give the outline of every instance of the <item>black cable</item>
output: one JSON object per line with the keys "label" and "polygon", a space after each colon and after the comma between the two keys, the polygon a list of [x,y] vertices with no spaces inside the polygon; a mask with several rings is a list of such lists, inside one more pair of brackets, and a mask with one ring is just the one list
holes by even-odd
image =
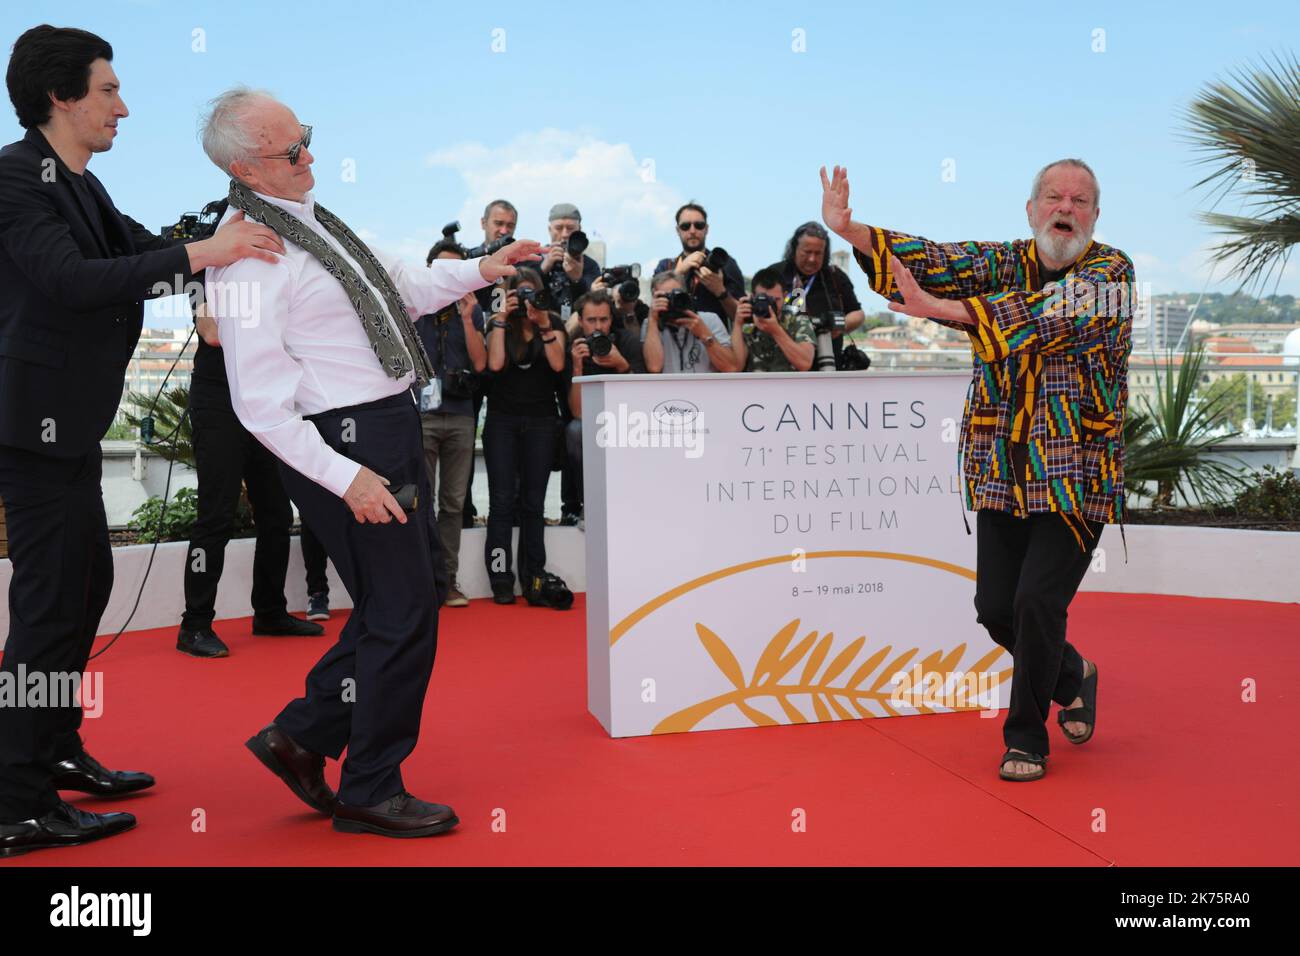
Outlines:
{"label": "black cable", "polygon": [[[133,619],[142,599],[143,591],[150,573],[161,537],[170,489],[170,484],[174,467],[179,434],[190,413],[190,400],[188,392],[186,405],[170,435],[158,441],[144,440],[147,447],[159,447],[171,440],[171,452],[158,523],[150,555],[133,607],[124,624],[106,645],[87,659],[87,664],[111,648],[125,631]],[[167,382],[193,338],[196,330],[196,325],[191,331],[154,397],[148,413],[140,421],[152,420],[152,414],[165,389]]]}

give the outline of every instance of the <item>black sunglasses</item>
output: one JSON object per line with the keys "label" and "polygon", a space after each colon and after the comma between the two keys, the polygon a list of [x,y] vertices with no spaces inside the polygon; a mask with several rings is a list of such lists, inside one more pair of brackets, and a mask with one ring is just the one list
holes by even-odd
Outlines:
{"label": "black sunglasses", "polygon": [[700,220],[702,221],[691,221],[679,223],[678,227],[680,231],[686,232],[692,229],[702,231],[707,228],[707,222]]}
{"label": "black sunglasses", "polygon": [[302,125],[301,127],[303,134],[299,141],[292,145],[286,153],[262,156],[258,158],[271,159],[287,158],[291,165],[296,165],[300,154],[301,149],[310,146],[312,135],[312,126],[308,125]]}

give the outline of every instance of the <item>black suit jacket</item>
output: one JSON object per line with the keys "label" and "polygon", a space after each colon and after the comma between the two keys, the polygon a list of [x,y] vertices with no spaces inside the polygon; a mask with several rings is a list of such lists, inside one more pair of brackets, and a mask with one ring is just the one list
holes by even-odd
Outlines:
{"label": "black suit jacket", "polygon": [[122,396],[125,372],[142,330],[144,300],[159,294],[152,286],[166,282],[169,295],[194,278],[184,246],[161,238],[119,212],[98,180],[87,170],[84,175],[104,228],[100,231],[72,185],[71,174],[39,130],[31,129],[23,139],[0,149],[0,443],[60,458],[80,457],[94,448],[110,426]]}

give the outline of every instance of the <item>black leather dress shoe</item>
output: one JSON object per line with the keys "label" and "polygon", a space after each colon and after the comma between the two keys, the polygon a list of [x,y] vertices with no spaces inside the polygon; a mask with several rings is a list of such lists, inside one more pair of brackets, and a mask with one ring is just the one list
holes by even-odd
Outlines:
{"label": "black leather dress shoe", "polygon": [[421,801],[404,790],[397,795],[373,807],[355,807],[339,802],[334,809],[333,826],[336,831],[355,833],[372,833],[395,838],[409,838],[430,836],[450,830],[460,822],[451,807]]}
{"label": "black leather dress shoe", "polygon": [[178,632],[176,649],[189,655],[201,658],[220,658],[229,656],[229,649],[210,628],[195,630],[181,628]]}
{"label": "black leather dress shoe", "polygon": [[155,783],[154,776],[143,772],[109,770],[83,750],[75,757],[56,763],[52,768],[53,775],[52,786],[58,790],[73,790],[100,796],[127,794],[152,787]]}
{"label": "black leather dress shoe", "polygon": [[284,781],[295,795],[310,807],[326,815],[333,815],[337,799],[333,790],[327,785],[323,773],[325,758],[302,747],[273,723],[246,742],[246,747],[269,769]]}
{"label": "black leather dress shoe", "polygon": [[252,623],[252,633],[256,635],[277,636],[318,636],[324,633],[324,628],[319,624],[286,614],[284,617],[270,620],[259,619],[255,616]]}
{"label": "black leather dress shoe", "polygon": [[44,815],[17,823],[0,823],[0,858],[20,855],[35,850],[54,847],[76,845],[111,836],[130,829],[137,824],[133,814],[123,812],[95,813],[84,811],[62,801],[58,806]]}

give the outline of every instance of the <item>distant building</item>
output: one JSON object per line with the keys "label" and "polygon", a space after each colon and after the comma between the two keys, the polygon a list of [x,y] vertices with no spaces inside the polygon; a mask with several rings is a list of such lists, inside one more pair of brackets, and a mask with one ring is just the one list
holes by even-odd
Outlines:
{"label": "distant building", "polygon": [[168,390],[178,386],[189,387],[192,370],[192,359],[198,344],[194,341],[181,353],[191,329],[144,329],[126,371],[121,403],[117,417],[122,421],[122,412],[129,408],[127,397],[130,391],[140,392],[151,396],[157,393],[165,382]]}
{"label": "distant building", "polygon": [[1220,327],[1219,332],[1250,343],[1256,351],[1270,353],[1280,353],[1284,342],[1295,326],[1282,323],[1260,323],[1258,324],[1237,324]]}
{"label": "distant building", "polygon": [[1178,347],[1191,320],[1191,310],[1185,300],[1156,300],[1147,298],[1139,300],[1133,323],[1132,336],[1132,348],[1135,353],[1161,353]]}

